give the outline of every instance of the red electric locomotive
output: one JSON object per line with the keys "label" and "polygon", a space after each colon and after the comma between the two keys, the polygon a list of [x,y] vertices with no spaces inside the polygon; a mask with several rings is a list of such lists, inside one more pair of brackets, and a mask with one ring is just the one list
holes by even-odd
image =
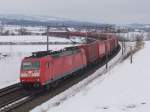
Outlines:
{"label": "red electric locomotive", "polygon": [[28,57],[25,57],[22,62],[20,74],[20,80],[23,86],[24,85],[32,85],[36,87],[43,86],[51,83],[60,79],[73,73],[74,72],[83,68],[87,65],[85,51],[76,47],[69,47],[59,51],[53,51],[55,52],[48,51],[34,52],[32,56]]}

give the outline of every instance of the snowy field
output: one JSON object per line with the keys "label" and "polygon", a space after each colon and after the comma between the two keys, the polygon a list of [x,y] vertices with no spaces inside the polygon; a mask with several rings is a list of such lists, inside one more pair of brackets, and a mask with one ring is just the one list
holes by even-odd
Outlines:
{"label": "snowy field", "polygon": [[[0,36],[0,42],[46,42],[47,40],[47,36],[32,36],[28,35],[30,36]],[[49,41],[52,42],[71,42],[71,41],[65,38],[56,37],[58,38],[54,37],[49,37]]]}
{"label": "snowy field", "polygon": [[[27,32],[31,33],[33,35],[41,35],[47,31],[47,27],[41,26],[34,26],[36,27],[32,26],[26,26],[12,25],[2,25],[2,31],[3,33],[6,32],[10,34],[16,35],[20,35],[20,30],[23,29]],[[66,28],[61,27],[63,28],[55,28],[51,27],[49,30],[49,31],[54,32],[66,32]],[[78,30],[74,28],[68,27],[68,30],[71,31],[78,31]],[[1,20],[0,22],[1,24]]]}
{"label": "snowy field", "polygon": [[[42,112],[40,111],[47,112],[148,112],[150,109],[150,86],[149,88],[150,80],[150,73],[149,68],[150,64],[148,60],[150,56],[149,49],[150,51],[150,42],[146,42],[145,48],[140,51],[134,55],[133,64],[130,64],[130,60],[128,59],[123,62],[118,64],[112,69],[100,77],[93,81],[87,85],[88,84],[83,84],[85,87],[80,88],[76,87],[72,87],[68,90],[63,93],[62,93],[49,101],[34,109],[33,112]],[[81,82],[80,81],[80,84],[76,84],[81,86]],[[96,71],[100,73],[100,70]],[[95,72],[93,75],[96,74]],[[84,80],[83,83],[85,82]]]}
{"label": "snowy field", "polygon": [[[0,43],[5,43],[3,42],[8,43],[18,43],[22,42],[24,43],[39,42],[43,42],[41,43],[47,42],[47,36],[35,36],[27,35],[25,36],[0,36]],[[84,43],[86,41],[85,38],[86,37],[81,37],[73,36],[69,39],[60,37],[53,37],[49,36],[49,42],[53,43],[57,42],[58,43],[65,43],[72,44],[73,42],[80,43]]]}
{"label": "snowy field", "polygon": [[[0,78],[1,76],[0,83],[0,88],[2,88],[15,83],[18,82],[19,82],[19,78],[20,70],[21,60],[26,56],[30,56],[32,52],[37,51],[42,51],[46,50],[46,45],[0,45]],[[68,46],[72,46],[70,45],[50,45],[49,48],[51,50],[58,50]]]}
{"label": "snowy field", "polygon": [[116,35],[120,36],[126,40],[130,41],[128,40],[133,41],[137,40],[137,37],[143,37],[143,40],[147,41],[145,40],[150,40],[150,33],[144,32],[131,32],[127,33],[119,33]]}

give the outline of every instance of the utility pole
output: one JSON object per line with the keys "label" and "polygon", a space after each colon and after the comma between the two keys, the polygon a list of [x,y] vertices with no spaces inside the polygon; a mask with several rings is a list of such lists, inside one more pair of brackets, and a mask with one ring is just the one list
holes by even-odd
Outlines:
{"label": "utility pole", "polygon": [[3,21],[0,21],[0,35],[3,35],[3,31],[4,27]]}
{"label": "utility pole", "polygon": [[107,47],[106,43],[107,44],[105,41],[105,47],[106,59],[106,70],[108,67],[108,51],[106,45]]}
{"label": "utility pole", "polygon": [[130,46],[130,62],[132,65],[133,61],[133,53],[132,46]]}
{"label": "utility pole", "polygon": [[70,36],[70,31],[67,26],[64,26],[64,27],[67,32],[67,37],[69,40]]}
{"label": "utility pole", "polygon": [[123,36],[123,39],[121,43],[122,43],[122,56],[124,53],[126,48],[125,45],[125,38],[124,40],[125,36]]}
{"label": "utility pole", "polygon": [[106,55],[106,69],[108,69],[108,52]]}
{"label": "utility pole", "polygon": [[122,56],[124,53],[124,47],[123,49],[124,45],[124,42],[122,40]]}
{"label": "utility pole", "polygon": [[85,39],[87,43],[88,37],[88,28],[89,27],[85,26]]}
{"label": "utility pole", "polygon": [[47,52],[49,49],[49,26],[47,26]]}
{"label": "utility pole", "polygon": [[86,31],[86,43],[87,41],[87,37],[88,39],[87,34],[87,28]]}

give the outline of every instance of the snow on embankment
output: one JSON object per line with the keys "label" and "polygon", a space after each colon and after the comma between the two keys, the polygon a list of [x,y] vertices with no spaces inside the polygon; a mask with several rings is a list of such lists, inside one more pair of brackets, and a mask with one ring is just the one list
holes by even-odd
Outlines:
{"label": "snow on embankment", "polygon": [[[81,89],[77,89],[74,87],[78,85],[72,86],[72,90],[68,90],[52,99],[46,103],[34,109],[33,112],[47,111],[50,112],[106,112],[139,112],[148,112],[150,109],[150,85],[149,87],[150,79],[150,75],[149,70],[150,64],[148,60],[149,60],[150,54],[149,52],[150,48],[150,43],[148,42],[147,42],[144,49],[140,51],[136,54],[134,56],[133,64],[130,64],[130,60],[128,59],[124,62],[119,64],[112,69],[104,75],[98,78],[88,85]],[[101,73],[100,70],[96,71]],[[76,94],[74,94],[76,90],[77,91]],[[63,95],[67,95],[64,98]],[[57,102],[58,99],[61,102]],[[97,74],[96,72],[92,75]],[[65,99],[67,100],[62,100]],[[55,101],[55,106],[54,104]]]}
{"label": "snow on embankment", "polygon": [[20,67],[22,58],[24,57],[22,56],[17,55],[19,56],[12,56],[8,55],[10,56],[4,58],[0,58],[0,78],[1,76],[0,81],[0,88],[3,88],[16,83],[19,82]]}

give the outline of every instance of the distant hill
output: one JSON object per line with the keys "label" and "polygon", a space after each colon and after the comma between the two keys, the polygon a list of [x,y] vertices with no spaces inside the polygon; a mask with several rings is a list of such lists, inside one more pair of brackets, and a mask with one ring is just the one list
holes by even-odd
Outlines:
{"label": "distant hill", "polygon": [[131,23],[133,24],[128,24],[128,26],[135,28],[143,28],[150,27],[150,24],[146,24],[136,23]]}
{"label": "distant hill", "polygon": [[89,22],[77,21],[69,19],[62,18],[49,16],[32,16],[24,15],[8,14],[0,14],[0,20],[2,24],[11,25],[16,25],[31,26],[66,26],[81,27],[102,27],[113,26],[108,24],[104,24]]}
{"label": "distant hill", "polygon": [[130,28],[142,31],[150,32],[150,24],[146,24],[136,23],[131,23],[133,24],[128,24],[128,28],[129,26]]}

